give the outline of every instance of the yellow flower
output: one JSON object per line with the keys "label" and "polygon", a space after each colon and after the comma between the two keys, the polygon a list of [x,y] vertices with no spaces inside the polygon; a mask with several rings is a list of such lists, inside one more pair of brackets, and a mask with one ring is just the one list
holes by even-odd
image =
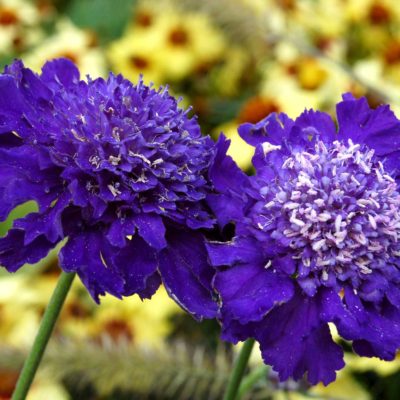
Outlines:
{"label": "yellow flower", "polygon": [[150,27],[148,30],[138,29],[128,30],[123,37],[111,44],[107,51],[108,59],[114,72],[123,74],[126,78],[136,82],[140,74],[143,74],[144,80],[148,85],[151,81],[157,85],[165,82],[165,75],[161,67],[162,60],[159,53],[159,49],[161,45],[161,39],[158,35],[154,35],[154,30]]}
{"label": "yellow flower", "polygon": [[30,1],[24,0],[0,0],[0,54],[18,54],[41,39],[42,35],[39,25],[41,18],[39,11]]}
{"label": "yellow flower", "polygon": [[375,357],[370,358],[362,357],[362,358],[354,354],[345,354],[345,360],[346,364],[350,370],[360,372],[373,371],[377,372],[380,376],[385,376],[393,374],[400,370],[400,355],[396,356],[395,360],[389,362],[387,361],[381,360]]}
{"label": "yellow flower", "polygon": [[91,32],[82,30],[73,25],[70,21],[65,19],[58,22],[55,34],[46,38],[43,42],[23,57],[25,65],[39,72],[41,68],[46,61],[54,58],[63,57],[69,58],[77,65],[80,70],[82,75],[89,74],[94,77],[106,75],[106,69],[105,60],[101,50],[96,45],[96,36]]}
{"label": "yellow flower", "polygon": [[106,296],[102,301],[101,305],[96,311],[95,322],[92,335],[99,338],[105,336],[115,340],[121,340],[130,341],[135,344],[153,346],[161,346],[163,341],[172,328],[169,318],[173,314],[182,312],[180,308],[169,298],[164,288],[160,288],[150,301],[141,301],[138,296],[133,296],[125,298],[121,301],[110,296]]}
{"label": "yellow flower", "polygon": [[337,37],[343,34],[346,27],[345,20],[345,15],[343,11],[343,2],[340,0],[328,0],[320,1],[306,0],[304,1],[296,2],[295,10],[291,15],[294,21],[304,29],[314,32],[318,32],[318,34],[331,37]]}
{"label": "yellow flower", "polygon": [[45,376],[41,376],[39,375],[32,386],[27,397],[27,400],[41,400],[45,399],[58,400],[70,400],[70,397],[67,392],[62,385],[62,384],[52,380],[51,377]]}
{"label": "yellow flower", "polygon": [[201,70],[221,57],[225,47],[223,36],[217,29],[213,27],[207,16],[199,13],[181,13],[170,7],[163,8],[161,12],[153,12],[148,8],[140,7],[136,14],[133,25],[128,28],[124,36],[110,45],[108,52],[108,56],[114,71],[122,73],[131,79],[136,80],[139,73],[143,73],[146,81],[151,81],[157,84],[183,79],[197,70]]}
{"label": "yellow flower", "polygon": [[400,110],[400,77],[399,68],[400,64],[387,66],[382,58],[375,57],[359,61],[355,64],[354,69],[355,74],[361,78],[364,81],[383,92],[390,100],[381,102],[390,102],[392,110],[399,116]]}
{"label": "yellow flower", "polygon": [[250,63],[250,57],[244,48],[237,46],[231,46],[226,50],[223,58],[221,64],[213,68],[210,77],[215,91],[224,96],[232,96],[239,95],[241,80],[246,73]]}
{"label": "yellow flower", "polygon": [[348,20],[352,22],[367,24],[374,26],[381,26],[383,29],[388,23],[398,21],[400,17],[400,3],[396,0],[349,0],[342,6]]}
{"label": "yellow flower", "polygon": [[291,45],[282,42],[277,49],[277,54],[278,62],[270,63],[265,65],[264,81],[261,85],[261,93],[267,96],[272,96],[277,102],[283,106],[283,111],[293,118],[300,114],[306,108],[320,109],[325,111],[332,112],[336,103],[340,101],[342,93],[350,91],[352,83],[351,78],[344,71],[325,60],[300,55],[298,50]]}
{"label": "yellow flower", "polygon": [[215,129],[215,135],[218,135],[222,131],[227,138],[231,140],[230,146],[227,154],[231,156],[242,169],[246,170],[252,167],[251,160],[254,153],[254,147],[247,144],[238,134],[237,129],[239,125],[246,122],[255,123],[266,117],[273,112],[280,112],[282,108],[281,104],[271,98],[260,96],[254,96],[246,101],[239,112],[238,116],[235,120],[222,124]]}

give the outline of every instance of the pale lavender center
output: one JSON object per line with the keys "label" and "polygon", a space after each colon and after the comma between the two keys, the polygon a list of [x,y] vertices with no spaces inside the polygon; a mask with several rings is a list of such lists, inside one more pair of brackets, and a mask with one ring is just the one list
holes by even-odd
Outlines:
{"label": "pale lavender center", "polygon": [[[272,233],[272,238],[289,238],[294,260],[301,260],[303,265],[318,274],[322,280],[328,280],[330,272],[341,275],[353,271],[360,275],[372,273],[374,269],[383,268],[388,261],[400,256],[400,247],[398,241],[400,234],[400,217],[399,213],[400,197],[395,180],[386,172],[382,163],[374,159],[374,150],[365,149],[349,140],[347,144],[337,141],[327,147],[322,141],[316,142],[315,151],[301,151],[286,159],[282,167],[281,177],[273,191],[261,191],[267,201],[264,216],[275,221],[277,227]],[[268,227],[259,223],[259,228],[263,230]]]}

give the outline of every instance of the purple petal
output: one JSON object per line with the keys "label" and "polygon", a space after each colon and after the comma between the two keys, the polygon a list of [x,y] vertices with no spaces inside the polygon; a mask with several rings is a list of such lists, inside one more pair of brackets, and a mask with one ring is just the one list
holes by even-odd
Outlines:
{"label": "purple petal", "polygon": [[135,216],[134,218],[134,222],[138,230],[139,235],[151,246],[158,250],[164,249],[167,245],[165,237],[166,230],[162,219],[163,218],[156,214],[147,214],[143,213]]}
{"label": "purple petal", "polygon": [[278,372],[281,380],[285,380],[291,377],[298,381],[306,372],[310,384],[316,384],[321,381],[326,385],[335,380],[336,376],[336,371],[344,367],[343,353],[340,347],[333,342],[327,324],[319,320],[318,303],[311,299],[298,293],[291,301],[272,310],[260,325],[255,335],[260,344],[263,358],[266,363],[272,365],[274,370]]}
{"label": "purple petal", "polygon": [[104,234],[99,231],[87,231],[71,237],[69,239],[65,246],[61,249],[59,257],[60,261],[60,266],[67,272],[77,272],[83,282],[96,302],[99,302],[99,296],[108,292],[117,297],[121,297],[124,291],[124,280],[120,274],[104,256],[107,251],[108,255],[112,252],[108,243],[104,238]]}
{"label": "purple petal", "polygon": [[[213,292],[211,288],[211,281],[205,283],[205,278],[211,278],[213,271],[212,267],[207,264],[206,250],[204,246],[199,246],[199,238],[188,232],[185,235],[186,239],[182,241],[182,235],[179,235],[175,238],[171,236],[168,240],[169,246],[160,252],[159,259],[159,267],[164,285],[172,298],[184,309],[193,315],[196,319],[209,318],[215,318],[217,311],[217,305],[213,298]],[[194,244],[191,252],[189,245]]]}
{"label": "purple petal", "polygon": [[[129,296],[136,293],[142,298],[150,298],[158,288],[160,280],[152,276],[157,274],[157,266],[158,268],[157,256],[154,250],[141,238],[137,235],[134,235],[132,239],[128,243],[117,255],[113,257],[113,262],[117,268],[121,271],[125,279],[125,283],[123,295],[125,296]],[[158,281],[158,285],[154,284]]]}
{"label": "purple petal", "polygon": [[24,244],[24,238],[25,234],[23,230],[15,229],[11,229],[6,236],[0,239],[0,265],[6,268],[10,272],[15,272],[26,263],[31,264],[38,262],[46,256],[51,249],[55,247],[57,243],[50,242],[42,235],[38,237],[27,245]]}
{"label": "purple petal", "polygon": [[107,234],[107,238],[111,245],[118,247],[125,247],[127,238],[125,237],[135,234],[136,229],[133,217],[128,217],[121,219],[119,218],[112,222],[109,230]]}
{"label": "purple petal", "polygon": [[288,135],[293,124],[293,122],[286,114],[282,113],[279,114],[273,113],[262,120],[255,124],[245,123],[239,126],[238,131],[240,136],[249,144],[254,146],[266,142],[276,145],[280,145],[282,142]]}
{"label": "purple petal", "polygon": [[323,141],[325,143],[331,143],[337,139],[335,124],[329,114],[323,112],[311,110],[307,110],[300,115],[295,121],[295,126],[301,128],[297,133],[299,135],[293,135],[293,130],[288,139],[293,143],[307,143],[312,142],[318,139]]}
{"label": "purple petal", "polygon": [[233,196],[221,194],[210,194],[207,198],[207,202],[210,207],[216,216],[219,226],[223,227],[230,222],[234,220],[240,220],[243,216],[243,209],[244,203],[242,198],[240,197]]}
{"label": "purple petal", "polygon": [[206,242],[206,245],[211,265],[216,266],[222,266],[233,265],[237,263],[242,263],[249,264],[253,263],[258,264],[262,263],[264,259],[263,253],[259,243],[255,239],[243,237],[236,237],[232,241],[224,243],[218,242]]}
{"label": "purple petal", "polygon": [[364,143],[371,148],[375,150],[375,154],[379,156],[387,156],[400,149],[400,122],[393,113],[388,105],[382,105],[375,109],[370,108],[365,98],[356,99],[346,96],[342,102],[337,105],[337,114],[339,125],[339,137],[345,139],[350,138],[356,143]]}
{"label": "purple petal", "polygon": [[0,99],[0,133],[6,133],[12,130],[18,130],[19,126],[19,120],[23,112],[26,108],[26,104],[14,81],[13,77],[6,75],[0,75],[0,90],[1,94]]}
{"label": "purple petal", "polygon": [[383,302],[378,309],[374,303],[363,302],[353,291],[351,288],[345,288],[345,301],[346,307],[336,319],[335,323],[341,336],[348,340],[353,340],[353,346],[355,351],[362,356],[375,356],[385,360],[393,360],[400,345],[400,311],[389,303]]}
{"label": "purple petal", "polygon": [[74,63],[69,60],[64,58],[54,59],[56,60],[48,61],[42,68],[42,72],[41,77],[43,81],[52,82],[67,87],[78,84],[80,75],[78,70]]}
{"label": "purple petal", "polygon": [[291,279],[287,277],[279,276],[271,271],[263,269],[263,266],[253,265],[241,265],[217,273],[214,282],[214,286],[221,296],[222,302],[222,314],[226,314],[232,318],[239,320],[241,324],[245,324],[251,321],[260,321],[268,311],[276,304],[287,302],[294,295],[294,287]]}
{"label": "purple petal", "polygon": [[64,237],[62,222],[62,213],[69,204],[70,200],[70,195],[67,193],[63,193],[57,200],[54,206],[42,213],[32,213],[23,218],[14,221],[14,227],[22,229],[25,231],[25,235],[24,244],[27,245],[34,241],[38,236],[43,235],[51,242],[56,242]]}
{"label": "purple petal", "polygon": [[242,187],[248,183],[248,177],[243,173],[230,156],[226,155],[230,142],[222,133],[219,137],[217,144],[217,152],[214,160],[210,168],[209,173],[210,178],[215,188],[220,192],[225,193],[229,190],[236,192],[240,192]]}

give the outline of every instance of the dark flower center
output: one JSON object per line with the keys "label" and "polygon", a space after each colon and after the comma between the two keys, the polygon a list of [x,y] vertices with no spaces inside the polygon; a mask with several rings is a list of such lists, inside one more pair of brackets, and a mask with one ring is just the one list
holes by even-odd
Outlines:
{"label": "dark flower center", "polygon": [[277,184],[273,189],[267,187],[261,188],[261,194],[268,200],[264,207],[267,212],[262,212],[266,223],[258,222],[259,229],[267,231],[273,226],[272,237],[286,243],[291,250],[292,257],[323,280],[328,280],[330,272],[340,276],[353,271],[359,276],[371,274],[376,269],[381,269],[392,259],[400,256],[400,247],[398,241],[400,234],[400,216],[398,211],[400,203],[400,195],[395,181],[385,170],[381,162],[374,160],[374,151],[353,143],[350,139],[347,144],[337,141],[327,147],[323,142],[319,141],[315,144],[315,150],[294,153],[284,161]]}
{"label": "dark flower center", "polygon": [[379,3],[374,3],[371,7],[369,11],[369,19],[371,23],[375,25],[379,25],[386,24],[390,22],[391,16],[390,12],[384,5]]}
{"label": "dark flower center", "polygon": [[19,19],[16,13],[12,10],[4,7],[0,7],[0,25],[5,26],[16,25],[19,21]]}
{"label": "dark flower center", "polygon": [[132,66],[141,70],[147,69],[148,68],[150,64],[148,60],[143,57],[137,56],[131,56],[129,59],[130,62]]}
{"label": "dark flower center", "polygon": [[172,45],[177,46],[184,46],[189,42],[189,38],[188,34],[185,29],[181,28],[182,27],[177,27],[170,32],[169,37],[169,41]]}

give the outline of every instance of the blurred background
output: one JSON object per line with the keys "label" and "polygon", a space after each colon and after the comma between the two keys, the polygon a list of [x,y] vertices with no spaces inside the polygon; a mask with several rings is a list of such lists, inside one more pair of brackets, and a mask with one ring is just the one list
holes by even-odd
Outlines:
{"label": "blurred background", "polygon": [[[252,149],[237,136],[236,127],[244,121],[256,122],[272,112],[281,110],[294,118],[306,108],[316,108],[334,114],[334,108],[344,91],[358,96],[365,95],[373,108],[383,102],[391,104],[395,112],[400,112],[400,1],[394,0],[99,0],[0,0],[0,64],[2,68],[16,58],[21,58],[27,66],[39,72],[44,61],[58,57],[67,57],[77,64],[83,76],[106,77],[109,71],[122,74],[134,82],[143,74],[145,82],[160,85],[168,84],[173,94],[182,97],[182,107],[192,105],[204,132],[216,137],[222,130],[232,141],[230,153],[242,168],[251,173]],[[237,350],[218,341],[219,329],[217,322],[209,321],[198,324],[179,309],[162,289],[149,301],[141,302],[136,296],[122,301],[106,296],[100,306],[96,306],[77,279],[68,298],[52,341],[28,400],[220,399]],[[26,267],[12,276],[0,269],[0,400],[9,399],[23,361],[36,333],[41,316],[57,280],[57,255],[55,251],[37,265]],[[319,386],[311,388],[304,382],[279,384],[273,371],[262,364],[258,351],[254,351],[248,376],[241,388],[242,399],[298,400],[307,398],[341,400],[400,399],[400,358],[391,363],[354,357],[349,344],[344,343],[347,366],[338,375],[337,381],[327,387]],[[35,204],[27,203],[13,211],[8,220],[0,225],[0,235],[4,235],[14,219],[34,209]]]}

